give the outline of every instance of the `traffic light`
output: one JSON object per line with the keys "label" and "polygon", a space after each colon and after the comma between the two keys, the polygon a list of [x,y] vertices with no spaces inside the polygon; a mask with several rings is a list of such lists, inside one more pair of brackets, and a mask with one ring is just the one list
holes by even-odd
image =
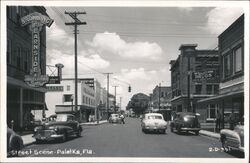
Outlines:
{"label": "traffic light", "polygon": [[128,87],[128,92],[131,92],[131,86]]}

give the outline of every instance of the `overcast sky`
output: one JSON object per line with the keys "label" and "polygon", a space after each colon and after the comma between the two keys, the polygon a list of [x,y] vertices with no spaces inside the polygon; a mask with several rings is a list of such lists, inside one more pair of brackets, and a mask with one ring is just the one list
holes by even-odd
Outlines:
{"label": "overcast sky", "polygon": [[[79,31],[78,40],[78,71],[79,77],[95,77],[101,82],[102,87],[106,87],[106,76],[101,73],[113,72],[110,79],[110,93],[114,93],[114,89],[112,86],[117,85],[117,101],[122,97],[122,107],[125,108],[130,98],[136,93],[141,92],[147,94],[152,93],[153,88],[160,83],[164,86],[170,86],[171,82],[169,67],[169,61],[177,58],[179,54],[179,48],[181,44],[189,44],[198,43],[197,49],[215,49],[218,45],[217,40],[217,36],[222,32],[243,13],[243,8],[195,7],[184,7],[180,8],[176,7],[83,7],[76,8],[54,7],[46,7],[48,15],[55,21],[53,25],[47,29],[47,64],[54,65],[57,63],[63,63],[65,67],[63,69],[63,77],[74,76],[74,42],[73,27],[64,25],[65,22],[72,22],[71,16],[64,14],[64,11],[86,11],[87,15],[80,15],[78,18],[82,21],[86,21],[87,25],[78,26]],[[128,83],[132,88],[132,92],[128,94]]]}

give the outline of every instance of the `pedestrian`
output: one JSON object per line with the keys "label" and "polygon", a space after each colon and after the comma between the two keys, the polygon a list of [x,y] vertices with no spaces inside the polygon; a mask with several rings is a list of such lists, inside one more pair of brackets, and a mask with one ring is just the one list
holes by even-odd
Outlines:
{"label": "pedestrian", "polygon": [[233,111],[230,115],[229,120],[230,125],[230,129],[233,130],[235,125],[236,119],[235,114]]}
{"label": "pedestrian", "polygon": [[125,123],[125,119],[124,121],[125,118],[123,114],[120,115],[121,121],[124,125]]}
{"label": "pedestrian", "polygon": [[219,111],[220,110],[217,110],[216,119],[216,131],[220,131],[221,127],[221,115]]}

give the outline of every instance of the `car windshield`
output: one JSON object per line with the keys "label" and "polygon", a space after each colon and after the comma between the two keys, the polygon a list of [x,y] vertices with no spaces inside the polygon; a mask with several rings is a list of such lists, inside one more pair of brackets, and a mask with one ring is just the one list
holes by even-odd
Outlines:
{"label": "car windshield", "polygon": [[59,122],[66,122],[67,120],[67,116],[65,115],[57,115],[56,121]]}
{"label": "car windshield", "polygon": [[162,116],[156,115],[152,115],[148,116],[148,119],[162,119]]}
{"label": "car windshield", "polygon": [[118,117],[120,116],[117,114],[114,114],[111,116],[115,118]]}

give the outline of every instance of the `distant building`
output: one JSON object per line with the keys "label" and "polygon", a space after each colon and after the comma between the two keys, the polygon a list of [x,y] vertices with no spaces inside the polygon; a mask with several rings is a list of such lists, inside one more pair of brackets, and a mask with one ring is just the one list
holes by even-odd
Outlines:
{"label": "distant building", "polygon": [[205,98],[210,97],[218,93],[219,87],[219,56],[217,50],[196,50],[197,44],[184,44],[179,47],[180,54],[176,60],[170,61],[171,69],[171,80],[172,98],[171,102],[172,106],[172,110],[175,112],[185,112],[187,111],[192,112],[196,112],[201,114],[201,119],[204,119],[205,115],[204,110],[200,110],[197,106],[197,101]]}
{"label": "distant building", "polygon": [[229,122],[229,117],[231,113],[235,114],[234,124],[238,122],[243,118],[244,114],[244,15],[242,15],[234,22],[223,32],[218,36],[219,46],[220,70],[220,77],[219,94],[209,98],[204,99],[199,101],[200,106],[207,108],[207,117],[215,118],[216,110],[219,110],[220,113],[223,114],[222,119],[222,126],[224,129],[225,124]]}
{"label": "distant building", "polygon": [[158,111],[160,106],[160,110],[171,110],[171,87],[169,86],[170,87],[164,86],[156,86],[153,90],[152,99],[153,105],[153,109]]}
{"label": "distant building", "polygon": [[[42,110],[46,110],[45,95],[46,90],[44,87],[36,88],[31,87],[27,85],[24,81],[25,75],[31,74],[30,73],[32,62],[32,36],[28,26],[22,27],[20,22],[20,18],[32,13],[37,12],[43,15],[48,16],[44,7],[40,6],[33,6],[29,7],[25,6],[7,6],[7,52],[6,57],[7,61],[7,123],[9,127],[13,119],[14,123],[14,129],[20,130],[21,129],[26,129],[30,125],[32,117],[36,113],[42,114]],[[46,75],[46,28],[47,27],[43,26],[40,35],[40,66],[42,75]]]}
{"label": "distant building", "polygon": [[85,79],[78,78],[78,106],[76,111],[75,108],[75,99],[74,95],[75,91],[75,83],[73,78],[68,78],[66,79],[62,79],[61,83],[59,84],[47,84],[46,102],[47,104],[48,109],[47,116],[57,113],[57,114],[64,113],[72,113],[76,115],[82,122],[86,122],[89,121],[89,116],[95,114],[96,106],[96,98],[94,87],[91,85],[86,84]]}
{"label": "distant building", "polygon": [[158,86],[158,85],[153,89],[152,100],[152,104],[153,108],[152,112],[161,112],[166,120],[170,120],[171,110],[171,97],[172,99],[171,92],[171,87],[169,86]]}

